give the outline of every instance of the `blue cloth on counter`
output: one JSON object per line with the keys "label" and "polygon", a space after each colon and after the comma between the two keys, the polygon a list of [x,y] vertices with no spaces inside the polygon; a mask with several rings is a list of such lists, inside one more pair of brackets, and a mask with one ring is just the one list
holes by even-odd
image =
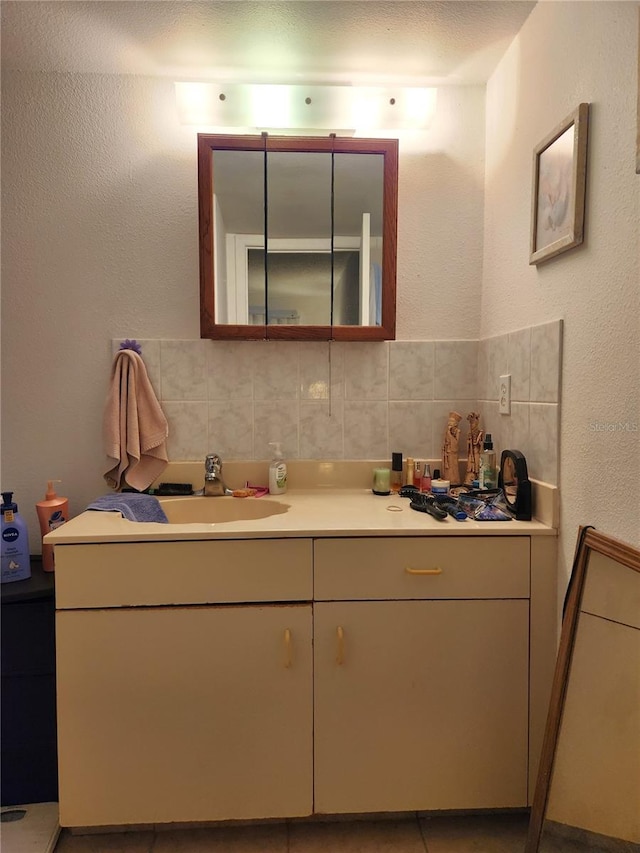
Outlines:
{"label": "blue cloth on counter", "polygon": [[103,496],[88,505],[87,510],[95,510],[120,512],[125,519],[136,522],[155,522],[168,523],[167,517],[159,501],[154,496],[140,493],[116,493]]}

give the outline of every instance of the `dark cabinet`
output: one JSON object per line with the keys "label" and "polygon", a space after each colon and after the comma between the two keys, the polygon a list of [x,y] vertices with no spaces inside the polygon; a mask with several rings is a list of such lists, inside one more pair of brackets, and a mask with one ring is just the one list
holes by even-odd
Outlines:
{"label": "dark cabinet", "polygon": [[35,558],[32,562],[32,578],[2,585],[1,624],[1,681],[2,695],[1,722],[1,784],[2,806],[58,800],[56,729],[54,576],[44,572]]}

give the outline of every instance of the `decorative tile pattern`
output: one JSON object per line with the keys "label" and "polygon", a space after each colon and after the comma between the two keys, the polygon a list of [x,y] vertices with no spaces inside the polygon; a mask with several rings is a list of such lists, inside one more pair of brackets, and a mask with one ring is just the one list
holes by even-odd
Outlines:
{"label": "decorative tile pattern", "polygon": [[215,401],[209,403],[208,410],[208,453],[216,452],[225,460],[251,459],[253,455],[254,437],[254,407],[252,401],[234,400],[223,403]]}
{"label": "decorative tile pattern", "polygon": [[508,372],[511,376],[511,395],[512,401],[528,401],[530,397],[531,336],[531,329],[527,328],[508,334]]}
{"label": "decorative tile pattern", "polygon": [[324,459],[328,460],[344,458],[343,428],[344,428],[343,405],[342,400],[333,400],[330,407],[328,401],[312,401],[300,403],[300,445],[299,450],[301,459]]}
{"label": "decorative tile pattern", "polygon": [[285,460],[299,457],[298,435],[299,427],[299,421],[297,401],[282,399],[281,400],[259,401],[254,402],[254,458],[258,460],[272,460],[274,449],[269,446],[269,442],[276,441],[281,442],[281,447]]}
{"label": "decorative tile pattern", "polygon": [[253,367],[258,351],[259,344],[240,342],[221,342],[206,341],[208,400],[253,400]]}
{"label": "decorative tile pattern", "polygon": [[284,400],[298,400],[299,372],[298,357],[300,344],[296,342],[262,341],[257,343],[254,353],[253,363],[254,389],[254,399],[263,401]]}
{"label": "decorative tile pattern", "polygon": [[388,400],[388,344],[384,343],[367,343],[357,344],[344,348],[345,400]]}
{"label": "decorative tile pattern", "polygon": [[168,459],[186,461],[203,460],[208,451],[208,404],[204,402],[185,402],[163,402],[162,407],[168,422],[169,432],[167,443]]}
{"label": "decorative tile pattern", "polygon": [[[401,341],[361,343],[336,342],[139,340],[149,375],[169,421],[169,453],[172,460],[200,459],[214,448],[227,460],[270,460],[269,440],[282,440],[285,459],[385,459],[395,450],[418,458],[439,459],[448,412],[454,409],[462,414],[459,457],[465,460],[469,411],[480,411],[482,431],[491,433],[498,459],[503,448],[520,449],[528,458],[531,476],[556,484],[558,464],[558,413],[562,320],[478,341]],[[512,376],[512,414],[497,414],[498,376],[508,373]],[[122,338],[111,341],[113,355]],[[554,417],[546,407],[547,403],[557,407]]]}
{"label": "decorative tile pattern", "polygon": [[466,399],[475,399],[477,395],[478,363],[478,341],[435,341],[434,373],[434,399],[439,400]]}
{"label": "decorative tile pattern", "polygon": [[531,359],[530,402],[559,402],[560,386],[560,375],[562,328],[562,321],[560,320],[531,328]]}
{"label": "decorative tile pattern", "polygon": [[177,340],[162,340],[160,354],[162,377],[161,387],[162,395],[162,400],[188,400],[207,400],[206,365],[206,354],[205,341]]}
{"label": "decorative tile pattern", "polygon": [[529,456],[528,460],[530,476],[552,484],[557,483],[558,475],[559,427],[558,421],[559,413],[557,404],[532,404],[529,408]]}
{"label": "decorative tile pattern", "polygon": [[345,401],[344,407],[344,455],[346,459],[383,459],[389,456],[388,435],[388,402],[355,402]]}
{"label": "decorative tile pattern", "polygon": [[409,456],[421,460],[433,458],[434,448],[433,441],[434,403],[425,401],[401,402],[389,402],[388,414],[389,422],[389,446],[390,452],[401,451],[405,457]]}
{"label": "decorative tile pattern", "polygon": [[389,399],[394,401],[429,400],[433,399],[434,379],[434,354],[435,344],[431,341],[396,341],[389,344]]}

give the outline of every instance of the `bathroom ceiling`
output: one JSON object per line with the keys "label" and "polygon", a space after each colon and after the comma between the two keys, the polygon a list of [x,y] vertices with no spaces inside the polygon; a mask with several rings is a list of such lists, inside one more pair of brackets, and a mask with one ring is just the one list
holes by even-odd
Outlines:
{"label": "bathroom ceiling", "polygon": [[241,82],[445,85],[484,84],[536,3],[522,0],[445,0],[438,2],[411,0],[227,0],[220,2],[177,2],[173,0],[112,0],[52,1],[2,0],[2,69],[148,75],[184,79],[227,79]]}

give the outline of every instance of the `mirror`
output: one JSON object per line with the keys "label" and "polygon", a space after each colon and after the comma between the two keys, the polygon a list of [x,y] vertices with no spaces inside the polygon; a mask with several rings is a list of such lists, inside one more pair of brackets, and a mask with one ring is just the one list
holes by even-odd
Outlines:
{"label": "mirror", "polygon": [[636,852],[640,850],[640,551],[592,528],[581,528],[567,595],[559,649],[537,783],[533,803],[526,853]]}
{"label": "mirror", "polygon": [[375,140],[328,137],[227,136],[198,134],[198,173],[200,240],[201,337],[218,339],[381,340],[395,339],[395,309],[398,140]]}
{"label": "mirror", "polygon": [[501,461],[498,479],[498,487],[502,489],[507,507],[517,520],[531,520],[531,484],[528,478],[528,470],[525,456],[518,450],[503,450],[501,457]]}

